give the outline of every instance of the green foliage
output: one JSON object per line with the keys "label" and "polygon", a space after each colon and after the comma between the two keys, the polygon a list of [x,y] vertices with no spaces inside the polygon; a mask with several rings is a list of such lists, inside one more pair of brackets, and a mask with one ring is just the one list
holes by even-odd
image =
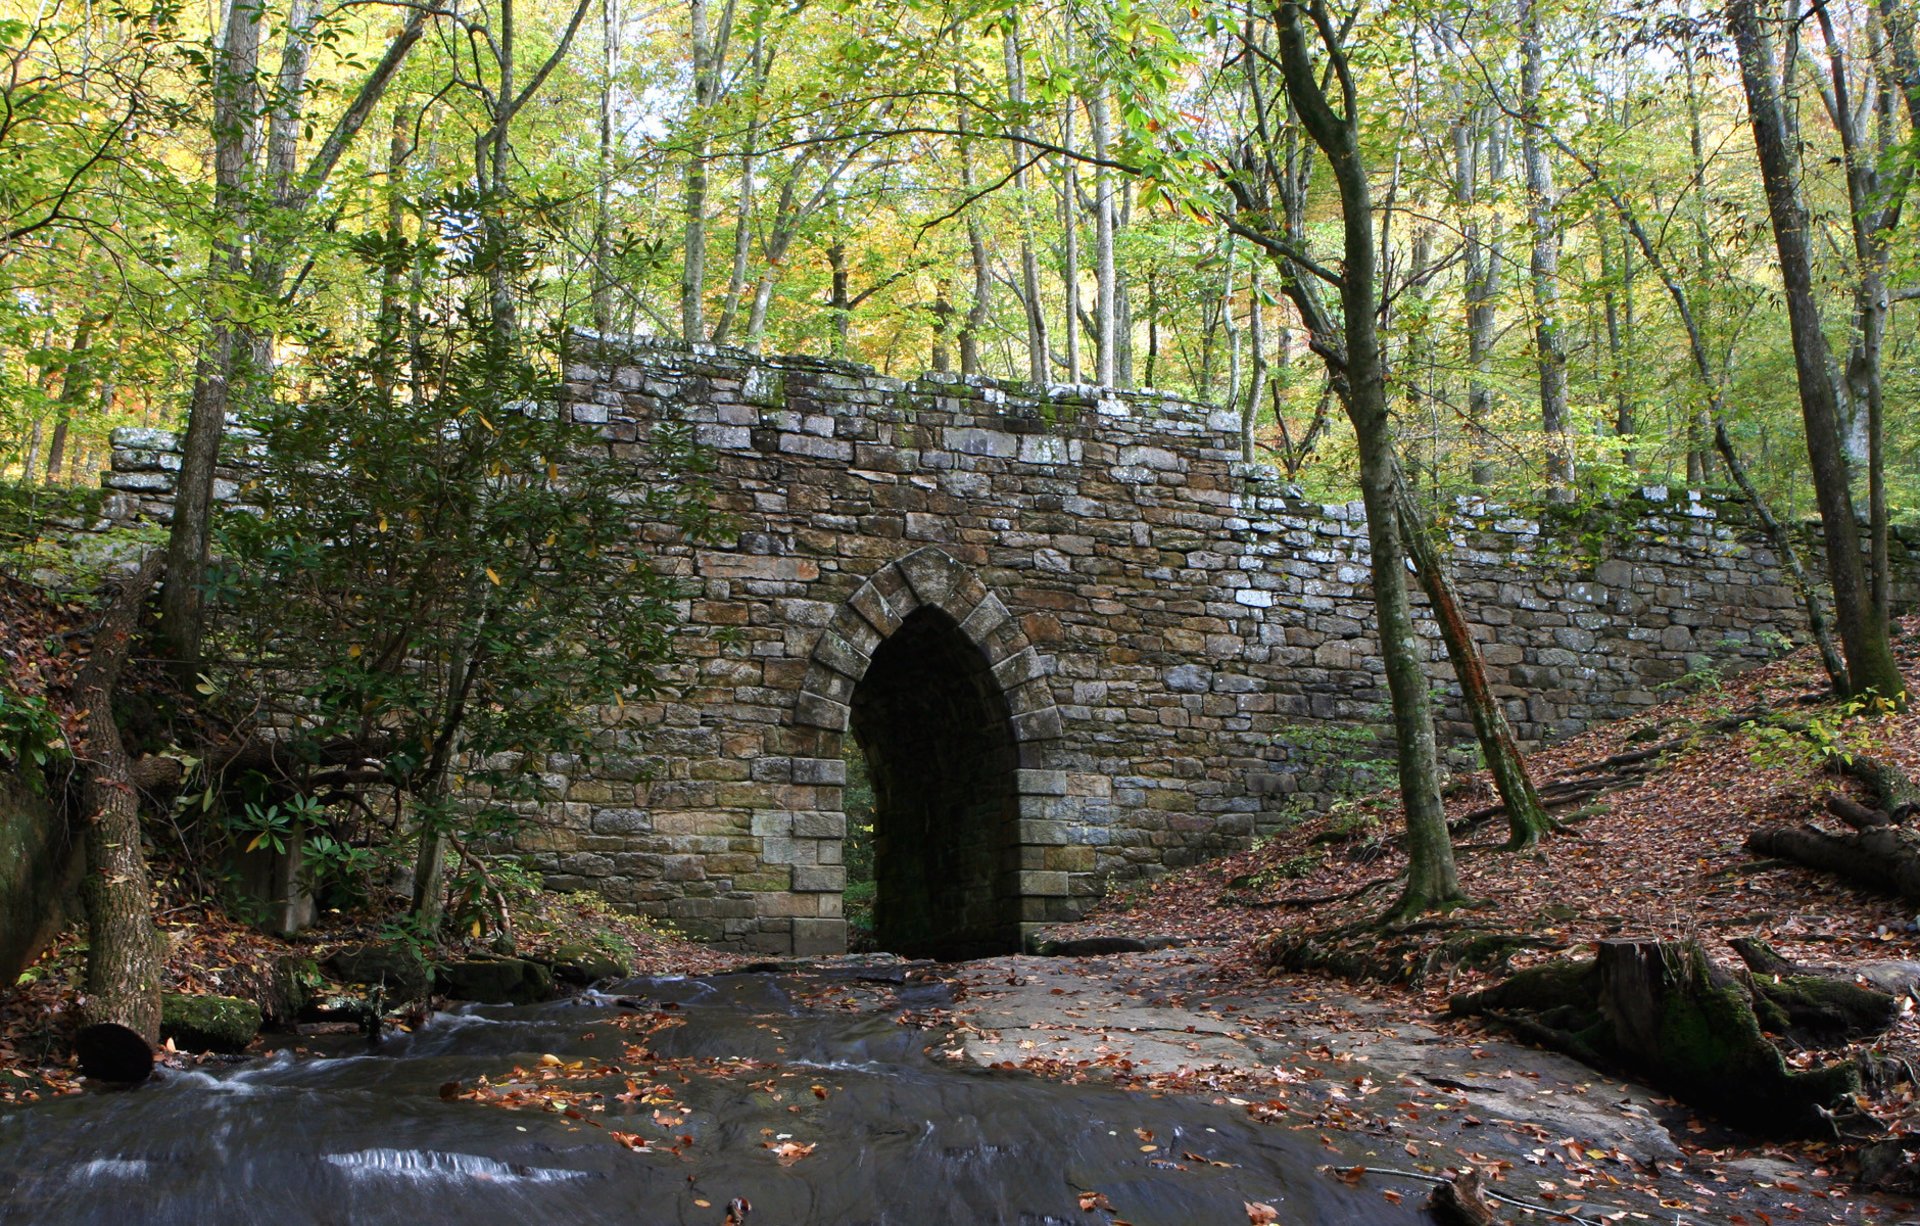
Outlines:
{"label": "green foliage", "polygon": [[462,193],[427,210],[448,237],[448,253],[414,250],[430,289],[370,346],[335,345],[314,355],[324,389],[311,401],[253,405],[246,423],[258,433],[257,468],[242,493],[253,513],[227,515],[220,525],[216,593],[230,630],[229,657],[249,661],[251,673],[214,680],[221,688],[294,687],[295,750],[317,762],[326,746],[353,745],[378,766],[375,786],[399,793],[423,834],[489,838],[513,829],[539,794],[539,770],[550,753],[591,758],[599,708],[654,696],[671,651],[680,588],[640,547],[636,524],[665,525],[696,539],[713,526],[699,476],[705,464],[685,429],[667,420],[641,443],[611,445],[588,427],[560,419],[556,378],[567,356],[563,335],[516,334],[496,321],[487,292],[488,275],[525,266],[532,257],[479,225],[481,201]]}
{"label": "green foliage", "polygon": [[1801,721],[1792,715],[1745,722],[1741,729],[1750,736],[1749,758],[1757,766],[1773,770],[1796,765],[1811,765],[1815,767],[1849,766],[1870,747],[1879,719],[1892,712],[1894,704],[1875,695],[1848,698]]}
{"label": "green foliage", "polygon": [[46,787],[45,771],[51,766],[71,757],[60,721],[42,696],[17,694],[9,685],[0,682],[0,761],[33,792],[44,794]]}

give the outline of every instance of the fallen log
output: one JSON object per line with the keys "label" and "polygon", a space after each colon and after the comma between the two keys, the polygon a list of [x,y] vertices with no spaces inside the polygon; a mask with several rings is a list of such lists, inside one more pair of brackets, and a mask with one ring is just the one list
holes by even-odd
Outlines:
{"label": "fallen log", "polygon": [[82,808],[79,820],[87,864],[81,887],[88,932],[86,991],[80,1002],[81,1019],[90,1027],[109,1022],[129,1031],[150,1045],[159,1040],[163,939],[152,917],[149,875],[142,845],[137,795],[130,781],[131,766],[113,711],[113,696],[146,596],[163,571],[163,559],[157,551],[146,558],[134,574],[109,582],[104,588],[104,615],[74,689],[75,706],[86,713],[86,733],[76,760]]}
{"label": "fallen log", "polygon": [[1809,824],[1797,827],[1771,826],[1755,831],[1746,841],[1747,850],[1756,855],[1787,859],[1804,866],[1832,873],[1849,881],[1895,895],[1916,906],[1920,906],[1920,833],[1902,826],[1878,826],[1843,835],[1827,833]]}

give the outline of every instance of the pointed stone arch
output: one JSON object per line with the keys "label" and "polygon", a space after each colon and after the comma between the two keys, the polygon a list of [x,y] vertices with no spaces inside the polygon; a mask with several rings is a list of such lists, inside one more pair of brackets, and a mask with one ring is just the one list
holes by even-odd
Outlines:
{"label": "pointed stone arch", "polygon": [[[1070,877],[1065,868],[1067,774],[1056,764],[1064,725],[1049,682],[1055,662],[1031,643],[1016,617],[972,570],[936,546],[927,546],[882,567],[849,597],[815,643],[796,703],[795,722],[819,731],[821,756],[838,755],[864,697],[871,706],[874,687],[899,688],[900,652],[912,650],[940,658],[929,666],[948,676],[971,669],[972,678],[954,683],[979,695],[977,710],[983,725],[1005,720],[1004,744],[996,748],[991,729],[973,748],[982,758],[1005,759],[1005,773],[981,782],[981,791],[1005,789],[1004,803],[987,798],[996,827],[990,834],[993,863],[990,904],[973,898],[947,901],[955,913],[969,916],[944,947],[938,939],[917,949],[909,937],[906,952],[984,952],[988,947],[1014,948],[1030,929],[1069,915]],[[843,808],[834,834],[815,852],[821,863],[839,863],[845,828]],[[989,936],[978,913],[990,905],[993,915]]]}

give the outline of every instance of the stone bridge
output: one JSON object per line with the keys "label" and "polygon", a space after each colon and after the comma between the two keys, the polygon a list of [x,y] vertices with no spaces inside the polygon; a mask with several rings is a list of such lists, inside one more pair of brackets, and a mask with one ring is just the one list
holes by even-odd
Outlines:
{"label": "stone bridge", "polygon": [[[1160,395],[1069,386],[1038,390],[937,375],[906,382],[842,363],[610,342],[576,357],[565,386],[571,415],[643,463],[642,438],[657,419],[687,422],[718,459],[713,486],[738,535],[698,550],[653,543],[692,592],[673,701],[606,711],[598,760],[549,764],[553,797],[521,841],[554,888],[584,888],[718,942],[784,954],[843,950],[846,738],[857,740],[873,780],[877,938],[885,949],[945,956],[1013,948],[1032,928],[1074,917],[1108,885],[1236,849],[1338,786],[1353,754],[1328,728],[1382,725],[1387,698],[1372,625],[1365,526],[1359,507],[1311,505],[1241,460],[1236,416]],[[1702,496],[1654,489],[1583,522],[1544,525],[1487,507],[1462,506],[1449,522],[1453,564],[1494,680],[1521,738],[1538,741],[1647,707],[1684,675],[1756,664],[1805,631],[1796,602],[1739,509]],[[173,461],[164,438],[127,433],[106,483],[122,492],[115,515],[164,514]],[[1433,678],[1450,687],[1444,653],[1430,637]],[[1467,739],[1463,712],[1447,709],[1447,736]],[[1896,542],[1910,581],[1915,540]]]}

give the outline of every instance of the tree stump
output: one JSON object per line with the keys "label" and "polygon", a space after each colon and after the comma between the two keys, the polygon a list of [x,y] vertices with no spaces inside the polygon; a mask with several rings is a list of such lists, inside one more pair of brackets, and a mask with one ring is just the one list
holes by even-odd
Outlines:
{"label": "tree stump", "polygon": [[1831,1135],[1826,1111],[1860,1088],[1859,1068],[1851,1061],[1805,1071],[1791,1070],[1763,1033],[1747,986],[1712,965],[1697,942],[1602,941],[1596,959],[1534,967],[1489,990],[1454,999],[1453,1012],[1485,1016],[1530,1039],[1595,1065],[1637,1074],[1691,1104],[1752,1132],[1775,1135]]}

